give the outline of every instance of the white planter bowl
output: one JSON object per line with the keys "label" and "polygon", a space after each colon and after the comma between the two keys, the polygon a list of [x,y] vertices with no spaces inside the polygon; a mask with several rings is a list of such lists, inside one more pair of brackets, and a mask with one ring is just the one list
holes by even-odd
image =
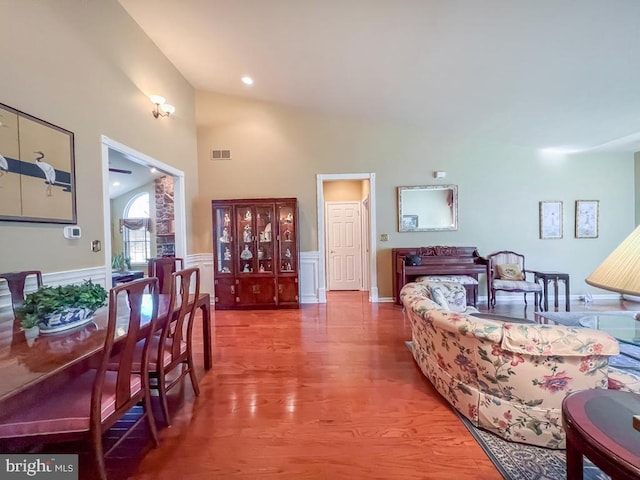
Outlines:
{"label": "white planter bowl", "polygon": [[88,308],[72,308],[56,314],[51,314],[44,317],[41,321],[39,325],[41,333],[54,333],[66,330],[88,323],[92,319],[94,311]]}

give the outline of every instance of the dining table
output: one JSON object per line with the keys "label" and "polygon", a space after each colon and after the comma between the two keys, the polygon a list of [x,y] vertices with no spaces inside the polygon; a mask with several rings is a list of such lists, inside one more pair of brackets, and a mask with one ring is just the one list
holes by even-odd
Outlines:
{"label": "dining table", "polygon": [[[21,407],[20,405],[45,395],[71,378],[96,365],[105,342],[106,329],[108,322],[108,305],[98,309],[88,323],[65,331],[54,333],[41,333],[34,339],[27,338],[11,308],[0,309],[0,415]],[[204,366],[208,371],[212,366],[210,301],[210,294],[202,293],[197,298],[192,294],[190,299],[202,313],[202,327],[204,350]],[[159,330],[169,318],[170,294],[159,294],[158,319],[156,326]],[[121,313],[117,321],[115,349],[119,340],[126,337],[128,324],[128,308],[118,308]],[[146,315],[143,307],[143,325],[148,324],[151,310],[151,295],[147,301]],[[177,307],[170,315],[177,315]]]}

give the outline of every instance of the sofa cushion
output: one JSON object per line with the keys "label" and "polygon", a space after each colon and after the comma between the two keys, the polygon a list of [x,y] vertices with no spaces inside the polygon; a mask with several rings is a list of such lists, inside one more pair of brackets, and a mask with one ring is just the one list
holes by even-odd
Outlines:
{"label": "sofa cushion", "polygon": [[437,305],[441,308],[445,310],[450,311],[451,310],[444,291],[438,286],[430,287],[430,296]]}
{"label": "sofa cushion", "polygon": [[493,286],[495,289],[506,290],[519,290],[531,292],[537,291],[540,292],[542,291],[542,286],[538,283],[521,280],[512,280],[494,279],[493,282]]}
{"label": "sofa cushion", "polygon": [[524,276],[521,268],[519,264],[500,264],[496,266],[499,277],[504,280],[523,280]]}
{"label": "sofa cushion", "polygon": [[501,348],[510,352],[529,355],[551,356],[551,355],[574,356],[597,355],[617,355],[619,351],[618,343],[613,337],[602,331],[577,327],[568,327],[560,325],[547,325],[535,324],[531,325],[504,323],[503,333]]}

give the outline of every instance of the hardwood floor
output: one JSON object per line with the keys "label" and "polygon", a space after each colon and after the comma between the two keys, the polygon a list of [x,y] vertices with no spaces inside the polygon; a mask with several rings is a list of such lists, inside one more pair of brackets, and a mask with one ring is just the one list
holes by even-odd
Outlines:
{"label": "hardwood floor", "polygon": [[[149,479],[448,479],[501,479],[499,473],[460,421],[418,369],[404,342],[410,338],[410,328],[399,306],[390,303],[370,304],[361,292],[331,292],[327,305],[303,305],[300,310],[260,311],[214,311],[214,368],[205,374],[198,354],[201,395],[195,399],[188,381],[171,393],[172,427],[160,427],[160,448],[150,449],[144,429],[135,439],[126,441],[106,462],[114,478]],[[523,316],[522,304],[497,305],[496,314]],[[591,310],[626,310],[626,301],[593,306]],[[627,308],[640,311],[638,303]],[[585,307],[572,305],[574,311]],[[531,305],[526,312],[533,317]],[[203,346],[198,338],[198,352]]]}

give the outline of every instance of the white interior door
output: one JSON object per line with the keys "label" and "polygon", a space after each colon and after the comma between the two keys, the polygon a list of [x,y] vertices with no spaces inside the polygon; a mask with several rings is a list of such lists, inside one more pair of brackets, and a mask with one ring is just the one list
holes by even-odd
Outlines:
{"label": "white interior door", "polygon": [[328,290],[359,290],[362,286],[361,218],[359,202],[327,202],[326,206],[327,244],[327,258]]}

